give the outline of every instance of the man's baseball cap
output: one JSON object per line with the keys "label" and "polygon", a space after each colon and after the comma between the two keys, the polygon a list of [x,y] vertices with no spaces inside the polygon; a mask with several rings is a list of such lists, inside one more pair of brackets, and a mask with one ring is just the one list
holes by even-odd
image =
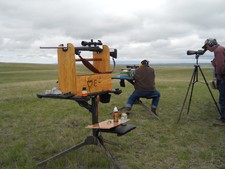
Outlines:
{"label": "man's baseball cap", "polygon": [[216,39],[210,38],[208,39],[206,39],[204,45],[203,44],[202,48],[205,49],[207,44],[208,45],[211,47],[218,44]]}
{"label": "man's baseball cap", "polygon": [[148,60],[144,60],[140,62],[142,63],[141,64],[144,66],[149,66],[149,61]]}

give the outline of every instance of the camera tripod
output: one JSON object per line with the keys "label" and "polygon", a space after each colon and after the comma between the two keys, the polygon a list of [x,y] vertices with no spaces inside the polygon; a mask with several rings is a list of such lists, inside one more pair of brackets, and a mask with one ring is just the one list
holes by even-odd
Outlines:
{"label": "camera tripod", "polygon": [[184,107],[187,100],[188,95],[191,88],[191,91],[188,103],[187,111],[187,115],[188,117],[189,113],[192,97],[194,86],[197,81],[198,83],[198,70],[200,70],[200,72],[208,89],[213,100],[216,106],[219,113],[220,115],[220,110],[214,97],[212,93],[211,89],[210,89],[205,77],[199,64],[198,63],[199,54],[196,54],[196,64],[194,66],[194,70],[190,81],[186,95],[183,103],[182,108],[179,115],[177,123],[179,123]]}

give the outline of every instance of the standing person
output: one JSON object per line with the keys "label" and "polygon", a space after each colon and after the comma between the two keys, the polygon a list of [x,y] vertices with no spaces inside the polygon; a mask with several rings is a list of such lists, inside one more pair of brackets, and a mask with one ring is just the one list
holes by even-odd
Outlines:
{"label": "standing person", "polygon": [[154,96],[152,100],[151,110],[154,114],[158,116],[157,112],[156,111],[159,101],[160,97],[160,92],[156,90],[155,85],[155,72],[153,68],[149,66],[149,61],[147,60],[143,60],[140,65],[140,67],[135,70],[134,79],[134,87],[135,89],[128,99],[127,103],[126,104],[126,111],[128,114],[136,100],[137,99],[140,97]]}
{"label": "standing person", "polygon": [[216,123],[214,124],[225,126],[225,47],[218,44],[216,39],[213,39],[209,38],[211,39],[206,39],[204,46],[202,48],[211,52],[214,52],[214,58],[211,62],[213,66],[215,69],[215,76],[216,76],[219,93],[219,97],[220,111],[220,119],[216,121]]}

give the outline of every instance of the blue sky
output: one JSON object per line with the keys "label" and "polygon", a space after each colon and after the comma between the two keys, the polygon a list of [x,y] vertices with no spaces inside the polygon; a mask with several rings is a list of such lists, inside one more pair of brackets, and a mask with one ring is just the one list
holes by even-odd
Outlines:
{"label": "blue sky", "polygon": [[[44,63],[57,63],[57,55],[56,50],[41,50],[39,46],[57,46],[60,44],[72,43],[76,46],[80,46],[81,41],[98,40],[100,40],[111,48],[116,48],[118,51],[118,62],[138,62],[144,59],[148,59],[153,63],[194,63],[196,58],[192,55],[186,55],[187,50],[200,50],[206,38],[216,38],[219,44],[225,45],[225,12],[224,8],[225,4],[225,0],[156,0],[92,0],[39,0],[34,1],[24,0],[6,1],[0,0],[0,62]],[[200,62],[210,62],[213,57],[213,53],[207,52],[199,58]]]}

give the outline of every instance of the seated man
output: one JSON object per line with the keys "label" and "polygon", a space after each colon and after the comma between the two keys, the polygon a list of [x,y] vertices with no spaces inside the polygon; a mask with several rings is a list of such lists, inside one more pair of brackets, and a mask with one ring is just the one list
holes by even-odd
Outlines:
{"label": "seated man", "polygon": [[154,96],[152,100],[151,111],[156,115],[158,115],[156,111],[159,101],[160,97],[160,93],[155,88],[155,76],[154,69],[149,66],[149,61],[147,60],[143,60],[140,65],[140,67],[135,70],[134,79],[134,86],[135,90],[134,91],[128,99],[127,103],[126,104],[126,111],[128,114],[136,100],[137,99],[141,97],[149,97]]}

